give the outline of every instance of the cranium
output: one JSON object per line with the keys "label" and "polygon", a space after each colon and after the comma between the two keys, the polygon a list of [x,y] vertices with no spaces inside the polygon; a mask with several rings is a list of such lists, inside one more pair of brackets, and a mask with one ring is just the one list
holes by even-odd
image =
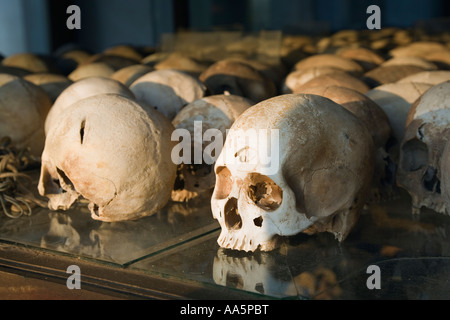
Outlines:
{"label": "cranium", "polygon": [[157,70],[145,74],[132,83],[129,88],[135,95],[137,100],[155,108],[163,114],[171,121],[183,107],[189,103],[201,98],[205,95],[206,89],[204,85],[196,78],[183,72],[169,69]]}
{"label": "cranium", "polygon": [[337,72],[325,74],[315,77],[297,88],[293,93],[300,93],[304,90],[309,88],[321,86],[336,86],[343,87],[355,90],[363,94],[369,91],[370,89],[363,81],[347,72],[343,71],[337,71]]}
{"label": "cranium", "polygon": [[426,71],[417,73],[406,77],[399,80],[398,82],[401,83],[409,82],[414,83],[425,83],[431,85],[435,85],[450,80],[450,70],[438,70],[434,71]]}
{"label": "cranium", "polygon": [[[178,174],[174,192],[172,194],[172,200],[177,201],[184,201],[196,196],[200,193],[213,189],[215,184],[214,163],[214,158],[206,159],[202,158],[200,163],[194,162],[195,154],[199,148],[199,154],[204,155],[204,150],[211,142],[203,139],[205,132],[210,129],[215,129],[220,131],[223,141],[214,141],[222,146],[226,136],[226,132],[241,113],[254,104],[251,101],[243,97],[234,95],[213,95],[194,101],[183,108],[178,114],[172,122],[176,129],[186,129],[190,133],[192,149],[190,163],[181,163],[178,170]],[[200,126],[200,132],[196,133],[196,124]],[[216,149],[217,157],[220,151]]]}
{"label": "cranium", "polygon": [[259,102],[274,96],[276,93],[276,87],[272,80],[250,64],[238,59],[223,59],[209,66],[199,77],[199,78],[206,86],[211,93],[216,94],[223,94],[227,92],[231,94],[245,97],[255,102]]}
{"label": "cranium", "polygon": [[113,74],[111,75],[111,79],[117,80],[118,81],[122,83],[126,86],[128,87],[141,76],[145,75],[145,74],[154,70],[153,68],[147,65],[141,64],[135,64],[118,70]]}
{"label": "cranium", "polygon": [[441,166],[442,182],[441,186],[442,190],[442,194],[444,201],[447,215],[450,215],[450,143],[447,142],[443,152],[443,154],[441,158]]}
{"label": "cranium", "polygon": [[402,141],[404,135],[406,119],[412,104],[427,90],[431,87],[431,85],[422,83],[391,83],[376,87],[366,93],[366,96],[380,106],[388,117],[392,130],[394,138],[398,144]]}
{"label": "cranium", "polygon": [[295,93],[299,93],[298,88],[309,81],[317,77],[322,75],[327,74],[338,72],[343,72],[335,67],[329,67],[325,66],[323,67],[314,67],[306,69],[298,70],[294,70],[287,74],[283,82],[281,90],[283,94]]}
{"label": "cranium", "polygon": [[[412,65],[420,67],[428,71],[437,70],[437,67],[433,63],[426,60],[422,58],[410,56],[402,56],[395,58],[395,57],[388,60],[382,64],[380,65],[383,66],[404,65]],[[422,71],[425,72],[427,71]]]}
{"label": "cranium", "polygon": [[329,99],[317,95],[297,94],[288,94],[266,100],[246,110],[232,125],[221,153],[215,164],[216,183],[211,201],[213,216],[220,222],[221,230],[218,242],[221,247],[240,250],[253,251],[259,248],[265,252],[277,247],[277,236],[291,236],[307,230],[311,233],[329,231],[340,241],[344,240],[356,222],[366,199],[371,184],[374,164],[373,143],[369,132],[354,115]]}
{"label": "cranium", "polygon": [[48,64],[44,61],[45,60],[38,55],[26,52],[24,53],[19,53],[11,55],[2,60],[1,64],[5,66],[17,67],[34,73],[45,73],[50,72],[50,68]]}
{"label": "cranium", "polygon": [[392,163],[388,156],[386,149],[387,143],[391,136],[391,130],[388,118],[383,109],[365,95],[354,90],[342,87],[332,86],[325,86],[321,87],[314,87],[304,90],[302,93],[321,95],[339,104],[359,118],[369,131],[373,139],[375,150],[376,163],[374,175],[373,194],[374,199],[381,200],[383,194],[389,195],[395,185],[395,172],[391,169]]}
{"label": "cranium", "polygon": [[110,93],[119,94],[132,99],[134,98],[134,94],[123,84],[115,80],[102,77],[90,77],[76,81],[64,90],[61,93],[55,101],[45,121],[45,132],[47,133],[52,125],[56,120],[61,112],[76,102],[82,99],[99,94]]}
{"label": "cranium", "polygon": [[311,56],[301,60],[295,64],[294,69],[297,70],[301,70],[308,69],[314,67],[332,67],[346,72],[355,76],[360,76],[365,70],[356,62],[338,55],[336,54],[329,54],[323,53]]}
{"label": "cranium", "polygon": [[367,48],[361,47],[357,47],[347,46],[349,47],[344,47],[337,50],[336,54],[342,57],[349,59],[356,62],[363,67],[364,71],[368,71],[384,63],[384,58],[375,51]]}
{"label": "cranium", "polygon": [[170,139],[174,127],[163,115],[151,108],[146,109],[131,99],[115,94],[102,94],[80,100],[62,112],[54,126],[49,129],[42,158],[41,173],[38,188],[40,194],[50,199],[48,205],[51,210],[68,209],[80,196],[90,201],[89,208],[93,219],[105,221],[131,220],[152,214],[164,206],[170,197],[176,174],[176,166],[171,160],[171,152],[173,145]]}
{"label": "cranium", "polygon": [[116,70],[107,64],[103,62],[93,62],[89,63],[84,63],[76,67],[68,76],[69,79],[75,82],[85,78],[94,77],[103,77],[107,78],[111,76]]}
{"label": "cranium", "polygon": [[445,204],[443,200],[441,182],[442,178],[441,165],[441,157],[447,141],[450,123],[450,81],[434,86],[425,92],[414,104],[411,109],[407,119],[407,125],[404,137],[400,147],[400,153],[399,168],[397,176],[397,183],[406,190],[411,194],[413,213],[419,213],[422,206],[441,213],[445,213]]}
{"label": "cranium", "polygon": [[24,79],[31,82],[40,87],[47,93],[53,104],[55,101],[61,93],[63,91],[73,83],[65,76],[59,74],[49,73],[36,73],[25,76]]}
{"label": "cranium", "polygon": [[45,138],[44,125],[45,119],[51,107],[52,103],[49,97],[42,89],[30,82],[16,76],[5,74],[0,74],[0,137],[9,136],[15,147],[20,148],[30,148],[30,154],[35,157],[40,157],[44,148]]}
{"label": "cranium", "polygon": [[388,66],[382,65],[365,73],[362,79],[369,87],[373,88],[385,84],[394,83],[405,77],[421,72],[425,71],[428,69],[415,65],[386,65]]}

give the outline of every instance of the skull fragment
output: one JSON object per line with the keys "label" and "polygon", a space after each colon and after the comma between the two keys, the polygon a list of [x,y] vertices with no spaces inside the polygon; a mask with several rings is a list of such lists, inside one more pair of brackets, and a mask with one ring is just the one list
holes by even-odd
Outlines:
{"label": "skull fragment", "polygon": [[145,109],[132,100],[117,94],[103,94],[80,100],[60,114],[58,122],[51,127],[48,133],[42,159],[41,173],[38,188],[40,194],[50,199],[48,205],[51,210],[68,210],[78,198],[83,197],[89,201],[89,208],[93,219],[105,221],[131,220],[150,215],[164,206],[169,200],[176,174],[176,166],[171,160],[171,150],[173,146],[170,138],[173,128],[169,120],[157,111],[152,109]]}
{"label": "skull fragment", "polygon": [[247,251],[269,251],[277,248],[277,236],[291,236],[304,231],[310,233],[330,231],[340,241],[345,239],[357,221],[369,191],[372,179],[374,164],[374,147],[370,133],[357,117],[339,105],[322,96],[303,94],[288,94],[266,100],[246,110],[232,125],[221,153],[215,164],[216,183],[211,202],[213,215],[222,226],[218,242],[221,247]]}

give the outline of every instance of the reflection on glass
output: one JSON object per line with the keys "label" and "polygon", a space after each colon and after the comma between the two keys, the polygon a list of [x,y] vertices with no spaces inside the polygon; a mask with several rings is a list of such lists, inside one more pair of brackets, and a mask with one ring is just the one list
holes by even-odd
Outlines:
{"label": "reflection on glass", "polygon": [[216,284],[262,294],[267,294],[281,297],[297,295],[295,289],[292,285],[292,279],[289,270],[285,264],[280,264],[279,255],[272,252],[263,252],[249,253],[235,252],[220,248],[214,258],[213,269],[213,279]]}

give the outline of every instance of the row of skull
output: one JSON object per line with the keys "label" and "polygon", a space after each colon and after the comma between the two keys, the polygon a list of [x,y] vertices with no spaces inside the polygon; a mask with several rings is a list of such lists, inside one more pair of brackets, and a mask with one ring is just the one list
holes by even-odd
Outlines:
{"label": "row of skull", "polygon": [[[9,100],[27,97],[46,124],[39,129],[26,125],[20,130],[10,128],[8,134],[19,134],[31,128],[32,135],[40,134],[40,139],[24,141],[37,149],[43,148],[39,192],[49,199],[49,209],[69,209],[80,196],[90,201],[89,208],[94,219],[106,221],[130,220],[155,213],[170,201],[186,201],[202,192],[212,192],[211,201],[212,214],[219,221],[222,231],[218,241],[221,247],[249,251],[270,250],[276,247],[278,236],[288,236],[303,232],[332,232],[340,242],[349,234],[373,189],[382,187],[387,159],[392,158],[398,165],[397,183],[411,193],[414,208],[425,206],[444,213],[447,188],[445,152],[449,91],[449,82],[426,86],[428,90],[413,105],[405,121],[403,137],[397,136],[397,148],[385,149],[394,130],[394,117],[374,102],[368,89],[344,86],[344,77],[353,77],[350,59],[318,55],[310,58],[316,60],[328,58],[330,65],[312,60],[313,68],[349,68],[332,74],[341,80],[330,85],[305,87],[276,94],[276,86],[249,64],[230,58],[214,64],[198,77],[172,69],[149,71],[127,86],[113,79],[89,76],[68,86],[51,102],[38,103],[36,87],[18,76],[2,75],[3,91],[13,93]],[[213,128],[226,132],[231,127],[215,166],[175,165],[171,160],[171,152],[174,146],[171,135],[175,128],[192,129],[194,121],[202,121],[204,129]],[[250,128],[260,130],[273,129],[279,133],[278,147],[279,171],[270,173],[257,161],[249,167],[249,162],[261,147],[258,140],[247,139],[236,133]],[[45,148],[31,141],[41,141],[44,134]],[[1,103],[5,110],[14,104]],[[330,57],[339,59],[336,65]],[[407,83],[419,86],[416,82]]]}

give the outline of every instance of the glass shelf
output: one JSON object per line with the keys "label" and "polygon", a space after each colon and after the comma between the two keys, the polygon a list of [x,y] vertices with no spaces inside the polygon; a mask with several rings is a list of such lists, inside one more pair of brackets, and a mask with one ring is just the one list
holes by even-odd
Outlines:
{"label": "glass shelf", "polygon": [[[402,194],[397,199],[380,204],[369,206],[362,215],[356,227],[347,239],[341,243],[337,242],[331,234],[324,233],[311,236],[303,234],[288,238],[279,249],[272,252],[262,252],[248,253],[222,249],[216,242],[220,229],[184,245],[135,263],[130,267],[149,272],[156,272],[184,279],[188,279],[210,285],[224,286],[238,290],[251,292],[263,298],[288,299],[450,299],[450,243],[448,237],[450,230],[450,217],[424,209],[419,216],[412,216],[409,195]],[[373,273],[368,267],[372,265],[378,266],[380,273],[380,289],[369,289],[367,282]]]}
{"label": "glass shelf", "polygon": [[[450,217],[424,209],[420,215],[411,215],[410,197],[402,191],[394,200],[368,206],[362,214],[356,226],[344,242],[338,243],[331,234],[325,233],[314,235],[301,234],[284,239],[280,248],[271,252],[247,253],[220,248],[216,242],[220,232],[220,226],[211,213],[209,195],[187,204],[170,202],[164,209],[152,216],[133,221],[110,223],[93,220],[86,206],[81,204],[70,210],[53,212],[46,209],[35,210],[31,215],[13,219],[0,214],[0,241],[48,251],[52,253],[106,263],[163,278],[177,279],[182,283],[188,281],[202,287],[234,290],[251,294],[257,298],[290,299],[450,299]],[[379,267],[381,289],[368,289],[367,282],[371,274],[367,268],[372,265]]]}
{"label": "glass shelf", "polygon": [[125,266],[133,262],[194,238],[212,230],[219,228],[219,224],[215,221],[209,211],[209,202],[200,202],[194,207],[189,207],[185,204],[172,202],[168,203],[164,209],[151,216],[142,218],[138,220],[118,222],[103,222],[92,219],[86,205],[78,205],[72,209],[65,211],[51,211],[47,209],[40,209],[34,210],[31,216],[23,216],[17,219],[12,219],[0,214],[0,240],[20,244],[99,261]]}

